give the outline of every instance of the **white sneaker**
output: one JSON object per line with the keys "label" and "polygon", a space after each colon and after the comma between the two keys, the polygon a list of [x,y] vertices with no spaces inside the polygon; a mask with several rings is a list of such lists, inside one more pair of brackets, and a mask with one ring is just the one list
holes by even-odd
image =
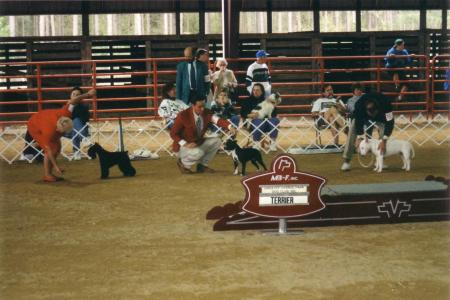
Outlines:
{"label": "white sneaker", "polygon": [[82,159],[82,156],[80,152],[78,151],[74,153],[72,159],[72,160],[76,160],[77,161]]}
{"label": "white sneaker", "polygon": [[352,168],[351,167],[349,162],[344,162],[341,167],[341,170],[344,171],[348,171]]}
{"label": "white sneaker", "polygon": [[275,142],[271,142],[269,147],[269,151],[274,152],[276,152],[278,150]]}
{"label": "white sneaker", "polygon": [[25,161],[32,162],[33,158],[33,155],[31,154],[25,154],[27,155],[21,154],[20,159],[19,157],[19,161]]}

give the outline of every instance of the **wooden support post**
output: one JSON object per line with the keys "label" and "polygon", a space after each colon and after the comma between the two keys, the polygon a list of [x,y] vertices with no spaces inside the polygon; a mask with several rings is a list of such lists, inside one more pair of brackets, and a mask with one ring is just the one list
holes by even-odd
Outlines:
{"label": "wooden support post", "polygon": [[272,2],[271,0],[267,0],[267,33],[270,34],[273,32],[272,25],[273,21],[272,20]]}
{"label": "wooden support post", "polygon": [[[86,38],[82,38],[80,43],[81,51],[81,59],[84,60],[91,60],[92,58],[92,41]],[[82,64],[81,67],[81,72],[84,74],[91,74],[92,72],[92,65],[90,64]],[[83,77],[81,81],[82,86],[91,86],[92,84],[92,78],[84,77]]]}
{"label": "wooden support post", "polygon": [[239,56],[239,28],[239,17],[240,7],[242,7],[242,0],[224,0],[224,17],[223,15],[225,25],[224,32],[224,42],[225,46],[224,49],[225,57],[235,58]]}
{"label": "wooden support post", "polygon": [[420,23],[419,27],[421,32],[423,32],[427,29],[426,10],[426,2],[425,0],[421,0],[420,3]]}
{"label": "wooden support post", "polygon": [[[369,37],[369,47],[370,51],[369,55],[373,56],[376,55],[376,38],[374,34],[371,34]],[[377,62],[376,59],[372,59],[374,58],[370,59],[370,66],[371,68],[375,68],[377,66]],[[370,72],[370,80],[372,81],[376,80],[377,76],[376,72]]]}
{"label": "wooden support post", "polygon": [[[27,40],[26,45],[26,61],[31,63],[32,59],[32,54],[33,42]],[[33,88],[35,79],[31,78],[27,78],[27,88]],[[31,93],[27,93],[27,100],[31,101],[37,99],[34,92],[29,92]],[[28,65],[27,68],[27,75],[35,75],[34,72],[34,68],[32,65]],[[37,109],[37,105],[35,104],[28,104],[28,111],[36,111]]]}
{"label": "wooden support post", "polygon": [[176,0],[175,3],[175,20],[176,32],[176,36],[180,36],[181,32],[180,15],[180,0]]}
{"label": "wooden support post", "polygon": [[205,33],[205,0],[198,0],[199,10],[199,37],[202,39],[204,39]]}
{"label": "wooden support post", "polygon": [[81,5],[82,15],[82,36],[88,36],[90,35],[89,22],[89,5],[88,1],[82,1]]}
{"label": "wooden support post", "polygon": [[[152,57],[152,49],[151,42],[152,41],[149,40],[145,41],[145,58],[147,59]],[[151,72],[152,70],[152,63],[150,62],[146,62],[145,65],[145,71],[147,72]],[[153,80],[150,74],[149,74],[145,76],[146,80],[146,85],[149,85],[153,83]],[[153,101],[148,99],[147,99],[146,103],[146,107],[148,108],[153,107]],[[153,94],[150,90],[150,88],[146,88],[146,96],[153,96]]]}
{"label": "wooden support post", "polygon": [[357,0],[356,7],[356,32],[361,32],[361,0]]}
{"label": "wooden support post", "polygon": [[313,31],[316,33],[320,33],[320,12],[319,1],[313,1],[312,5],[313,11]]}
{"label": "wooden support post", "polygon": [[[314,57],[318,56],[322,56],[322,39],[319,37],[315,37],[311,39],[312,51],[312,56]],[[314,72],[313,74],[312,72],[311,80],[312,82],[316,82],[320,81],[320,72]],[[319,69],[320,65],[319,61],[315,60],[314,59],[311,63],[311,68],[315,70]],[[320,87],[316,85],[312,86],[311,87],[309,92],[311,93],[320,91]]]}

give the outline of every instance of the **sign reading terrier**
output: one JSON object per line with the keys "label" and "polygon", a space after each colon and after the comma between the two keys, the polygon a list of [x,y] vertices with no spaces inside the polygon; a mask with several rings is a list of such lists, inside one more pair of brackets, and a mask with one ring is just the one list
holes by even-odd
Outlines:
{"label": "sign reading terrier", "polygon": [[383,167],[383,163],[384,157],[392,156],[393,155],[398,154],[402,157],[403,164],[402,170],[409,171],[411,166],[411,158],[414,158],[415,155],[413,146],[409,141],[403,140],[397,140],[393,139],[387,141],[386,147],[386,151],[384,155],[382,155],[379,149],[379,143],[382,141],[375,139],[365,139],[361,141],[359,147],[359,151],[361,155],[365,155],[369,152],[372,152],[376,158],[374,171],[378,172],[382,172]]}

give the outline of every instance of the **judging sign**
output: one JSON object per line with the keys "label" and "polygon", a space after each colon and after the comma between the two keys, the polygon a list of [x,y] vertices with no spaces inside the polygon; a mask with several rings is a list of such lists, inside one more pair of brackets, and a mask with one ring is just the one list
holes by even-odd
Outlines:
{"label": "judging sign", "polygon": [[245,188],[246,194],[244,201],[243,210],[257,215],[278,218],[283,218],[296,217],[310,214],[326,208],[320,197],[320,190],[327,180],[319,176],[302,172],[298,172],[295,159],[289,155],[281,154],[272,161],[271,170],[251,176],[245,177],[241,181]]}

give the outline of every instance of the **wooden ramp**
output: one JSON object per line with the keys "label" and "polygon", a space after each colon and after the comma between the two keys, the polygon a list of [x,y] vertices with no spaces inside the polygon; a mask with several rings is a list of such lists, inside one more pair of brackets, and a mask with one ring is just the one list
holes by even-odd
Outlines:
{"label": "wooden ramp", "polygon": [[[287,220],[289,228],[297,228],[313,226],[353,225],[366,224],[382,224],[412,222],[441,221],[450,219],[450,204],[449,181],[442,178],[436,178],[432,176],[428,176],[425,181],[418,181],[370,184],[360,184],[325,186],[322,190],[321,197],[326,206],[323,210],[304,217],[291,218]],[[262,229],[274,229],[278,227],[278,219],[253,215],[241,209],[242,202],[215,207],[208,212],[206,219],[217,219],[213,227],[214,231],[233,230]]]}

